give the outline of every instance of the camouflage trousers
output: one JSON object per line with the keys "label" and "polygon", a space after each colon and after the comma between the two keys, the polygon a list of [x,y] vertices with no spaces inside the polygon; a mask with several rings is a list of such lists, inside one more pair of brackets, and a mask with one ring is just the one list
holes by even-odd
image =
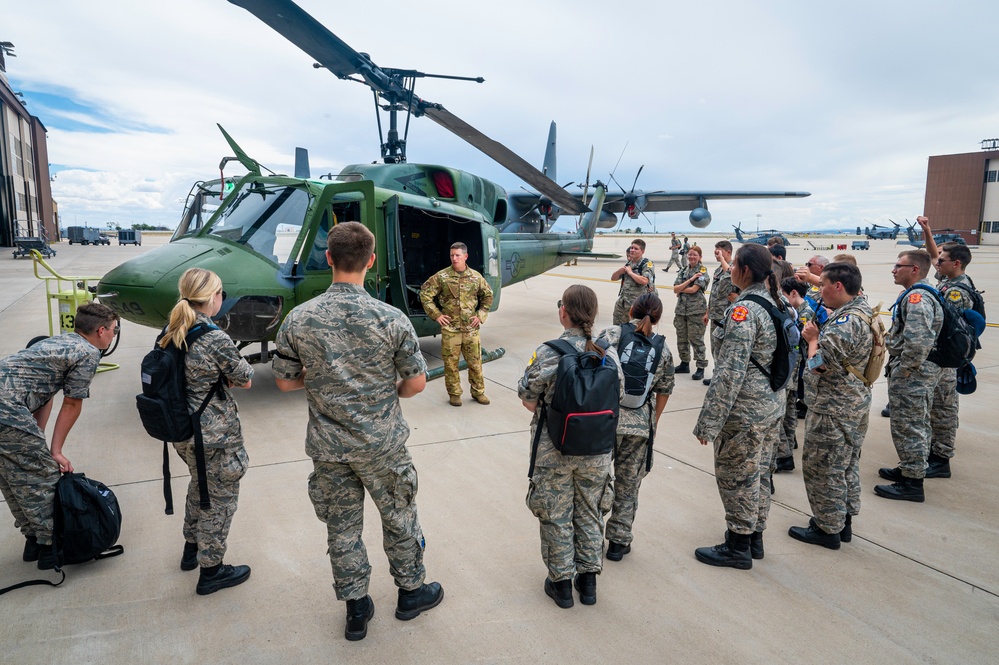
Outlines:
{"label": "camouflage trousers", "polygon": [[903,377],[897,367],[893,368],[889,376],[888,385],[888,396],[891,413],[890,426],[893,443],[899,457],[899,468],[903,476],[911,478],[924,478],[931,442],[930,408],[933,395],[940,378],[940,369],[935,364],[925,361],[918,371],[913,372],[907,377]]}
{"label": "camouflage trousers", "polygon": [[462,390],[458,366],[462,355],[466,361],[471,393],[473,397],[484,394],[485,388],[482,367],[480,333],[476,330],[469,332],[442,332],[442,349],[441,353],[444,366],[444,376],[447,393],[452,396],[461,396]]}
{"label": "camouflage trousers", "polygon": [[648,450],[648,437],[632,435],[619,435],[613,461],[614,475],[613,489],[614,497],[610,516],[607,521],[605,533],[607,540],[624,545],[630,545],[633,539],[632,528],[638,506],[638,498],[640,486],[646,474],[646,458]]}
{"label": "camouflage trousers", "polygon": [[709,332],[711,354],[716,363],[723,336],[720,332],[716,335],[719,330],[724,328],[723,324],[713,320],[711,320],[709,324],[710,334]]}
{"label": "camouflage trousers", "polygon": [[681,362],[689,362],[691,358],[691,348],[692,346],[697,368],[707,368],[706,347],[704,342],[705,326],[703,322],[703,313],[687,315],[676,314],[674,318],[674,325],[677,335],[677,349]]}
{"label": "camouflage trousers", "polygon": [[417,515],[416,495],[418,488],[417,473],[407,450],[402,446],[398,451],[384,457],[365,462],[340,463],[315,461],[308,483],[308,492],[318,518],[327,525],[328,545],[336,596],[340,600],[360,599],[367,595],[371,569],[365,545],[362,539],[365,491],[369,494],[380,514],[382,527],[383,545],[396,586],[406,590],[419,588],[425,580],[425,568],[423,563],[424,539]]}
{"label": "camouflage trousers", "polygon": [[0,425],[0,490],[15,520],[15,525],[25,537],[34,536],[40,544],[49,545],[52,541],[56,485],[61,475],[58,464],[52,457],[45,440],[19,429]]}
{"label": "camouflage trousers", "polygon": [[931,452],[940,457],[949,459],[953,457],[957,432],[959,425],[959,398],[956,389],[956,368],[941,368],[941,376],[933,395],[930,412],[931,430]]}
{"label": "camouflage trousers", "polygon": [[622,296],[615,302],[612,318],[613,325],[620,325],[628,322],[631,320],[630,311],[635,299]]}
{"label": "camouflage trousers", "polygon": [[793,457],[793,452],[794,448],[797,443],[796,436],[797,421],[796,398],[796,389],[793,377],[787,390],[787,397],[785,410],[781,428],[779,441],[775,451],[774,459]]}
{"label": "camouflage trousers", "polygon": [[198,544],[198,562],[201,567],[211,567],[222,563],[227,547],[227,538],[233,517],[237,509],[240,481],[248,469],[248,458],[245,448],[241,445],[231,448],[205,448],[205,472],[210,502],[210,508],[201,508],[199,504],[198,474],[194,443],[174,443],[175,450],[188,466],[191,476],[187,492],[183,532],[186,542]]}
{"label": "camouflage trousers", "polygon": [[678,270],[682,268],[678,252],[674,251],[671,256],[664,270],[668,272],[669,268],[676,264]]}
{"label": "camouflage trousers", "polygon": [[571,580],[575,573],[601,572],[603,547],[603,516],[609,512],[614,499],[613,479],[610,464],[605,467],[574,467],[567,465],[555,467],[536,467],[529,485],[526,505],[540,521],[541,553],[551,581]]}
{"label": "camouflage trousers", "polygon": [[861,449],[868,427],[869,409],[858,414],[852,413],[833,416],[809,410],[806,415],[802,462],[804,483],[808,500],[816,523],[825,533],[839,533],[844,528],[846,515],[859,515],[861,503],[861,487],[859,469]]}
{"label": "camouflage trousers", "polygon": [[774,447],[779,437],[780,421],[775,419],[772,423],[756,423],[740,426],[727,423],[714,443],[714,463],[717,487],[726,513],[727,528],[734,533],[749,534],[765,530],[771,502],[771,464]]}

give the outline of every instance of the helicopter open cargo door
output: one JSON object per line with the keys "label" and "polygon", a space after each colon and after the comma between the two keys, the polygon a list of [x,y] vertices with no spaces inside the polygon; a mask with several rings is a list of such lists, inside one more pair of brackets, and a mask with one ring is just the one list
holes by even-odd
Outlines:
{"label": "helicopter open cargo door", "polygon": [[418,302],[418,296],[419,286],[416,287],[417,295],[417,306],[414,313],[411,307],[407,284],[405,260],[399,222],[399,196],[392,196],[384,201],[384,216],[386,233],[385,238],[385,244],[387,263],[387,275],[389,279],[386,302],[398,306],[406,315],[419,315],[424,312]]}

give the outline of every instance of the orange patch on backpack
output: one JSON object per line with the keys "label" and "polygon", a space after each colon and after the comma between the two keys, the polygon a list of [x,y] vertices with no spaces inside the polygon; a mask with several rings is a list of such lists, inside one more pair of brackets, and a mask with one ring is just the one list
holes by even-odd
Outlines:
{"label": "orange patch on backpack", "polygon": [[733,321],[740,322],[745,321],[748,316],[748,309],[744,306],[738,306],[733,309],[731,317]]}
{"label": "orange patch on backpack", "polygon": [[916,304],[921,302],[922,298],[922,294],[918,293],[911,293],[908,298],[908,302],[912,304]]}

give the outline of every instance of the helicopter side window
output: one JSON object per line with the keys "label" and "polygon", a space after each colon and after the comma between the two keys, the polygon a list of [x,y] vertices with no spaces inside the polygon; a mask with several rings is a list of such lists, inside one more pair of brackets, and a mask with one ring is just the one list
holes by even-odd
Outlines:
{"label": "helicopter side window", "polygon": [[310,200],[309,194],[303,189],[291,187],[267,187],[258,183],[244,191],[212,224],[209,233],[218,237],[247,246],[259,254],[280,265],[286,263],[303,224]]}
{"label": "helicopter side window", "polygon": [[[324,211],[320,225],[316,233],[315,239],[306,264],[306,271],[320,271],[329,270],[329,265],[326,256],[328,235],[330,227],[330,215],[329,211]],[[336,223],[336,218],[334,214],[334,226]]]}

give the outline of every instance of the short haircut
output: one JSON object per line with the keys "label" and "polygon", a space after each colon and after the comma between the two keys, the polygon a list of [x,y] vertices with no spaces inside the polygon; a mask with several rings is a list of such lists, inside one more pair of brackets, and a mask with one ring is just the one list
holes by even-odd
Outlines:
{"label": "short haircut", "polygon": [[793,277],[789,277],[781,280],[780,285],[780,289],[785,293],[797,292],[799,296],[804,297],[808,290],[808,285],[799,281]]}
{"label": "short haircut", "polygon": [[466,244],[462,242],[454,242],[450,247],[451,251],[452,250],[458,249],[462,251],[466,254],[468,254],[468,248]]}
{"label": "short haircut", "polygon": [[350,273],[356,273],[361,272],[365,269],[374,250],[375,242],[375,237],[365,226],[357,222],[343,222],[337,225],[328,233],[327,247],[334,270]]}
{"label": "short haircut", "polygon": [[786,260],[787,253],[785,246],[778,244],[770,245],[769,248],[770,253],[776,258],[782,260]]}
{"label": "short haircut", "polygon": [[846,293],[852,296],[856,296],[862,291],[862,276],[858,266],[845,262],[834,262],[826,265],[823,269],[821,275],[827,279],[830,284],[842,283]]}
{"label": "short haircut", "polygon": [[638,238],[640,239],[636,239],[632,240],[631,244],[636,245],[642,249],[643,253],[646,249],[646,242],[642,239]]}
{"label": "short haircut", "polygon": [[967,245],[956,242],[950,241],[940,245],[938,249],[942,252],[947,252],[950,259],[956,261],[960,261],[963,269],[970,263],[972,259],[971,252]]}
{"label": "short haircut", "polygon": [[767,241],[767,246],[770,247],[777,246],[784,247],[783,239],[778,236],[771,236]]}
{"label": "short haircut", "polygon": [[919,248],[914,250],[907,250],[899,253],[897,258],[907,258],[916,266],[920,278],[925,278],[927,275],[931,266],[931,259],[927,251]]}
{"label": "short haircut", "polygon": [[101,327],[110,328],[111,324],[120,320],[120,316],[112,309],[106,305],[98,302],[88,302],[79,306],[74,320],[75,333],[91,334],[95,332]]}
{"label": "short haircut", "polygon": [[830,262],[829,259],[821,255],[814,255],[809,261],[809,263],[813,263],[819,266],[825,266]]}
{"label": "short haircut", "polygon": [[730,253],[733,251],[733,246],[731,242],[727,240],[721,240],[716,243],[714,247],[717,249],[721,249]]}
{"label": "short haircut", "polygon": [[837,255],[833,257],[833,262],[840,263],[847,263],[857,267],[857,259],[851,254],[847,253],[843,253]]}
{"label": "short haircut", "polygon": [[773,270],[778,282],[784,279],[794,276],[795,272],[793,266],[788,262],[784,260],[775,260],[773,263]]}

